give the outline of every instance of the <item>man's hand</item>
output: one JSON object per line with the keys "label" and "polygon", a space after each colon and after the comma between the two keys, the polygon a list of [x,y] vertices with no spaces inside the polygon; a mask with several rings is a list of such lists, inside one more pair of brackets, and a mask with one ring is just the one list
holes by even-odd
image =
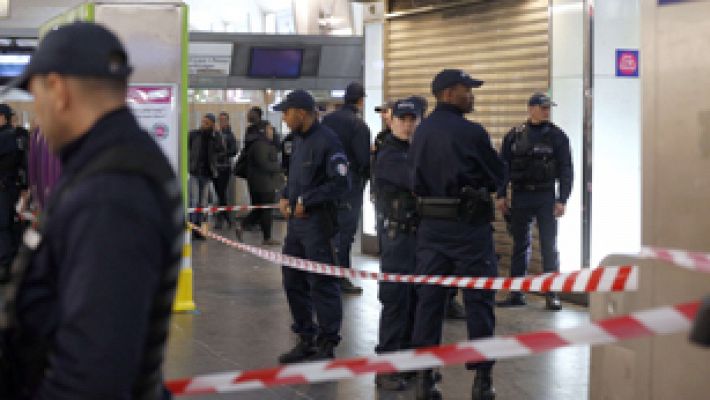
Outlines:
{"label": "man's hand", "polygon": [[296,206],[294,216],[299,219],[306,218],[306,213],[305,206],[301,203],[297,203]]}
{"label": "man's hand", "polygon": [[560,218],[561,217],[565,214],[566,210],[566,205],[562,203],[558,202],[555,203],[554,211],[554,215],[556,218]]}
{"label": "man's hand", "polygon": [[496,206],[504,216],[510,212],[510,209],[507,198],[498,198],[496,201]]}
{"label": "man's hand", "polygon": [[279,210],[283,217],[287,219],[290,217],[290,206],[288,200],[289,199],[285,199],[281,198],[279,202]]}

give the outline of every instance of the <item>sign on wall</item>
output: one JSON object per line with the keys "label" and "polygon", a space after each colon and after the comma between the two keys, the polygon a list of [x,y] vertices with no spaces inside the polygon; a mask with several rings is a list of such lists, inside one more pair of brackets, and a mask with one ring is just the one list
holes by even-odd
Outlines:
{"label": "sign on wall", "polygon": [[616,49],[616,77],[639,77],[639,50],[633,49]]}
{"label": "sign on wall", "polygon": [[179,153],[180,145],[179,116],[177,110],[177,85],[161,84],[136,84],[129,87],[127,102],[137,119],[141,127],[149,133],[159,145],[177,173],[179,169]]}

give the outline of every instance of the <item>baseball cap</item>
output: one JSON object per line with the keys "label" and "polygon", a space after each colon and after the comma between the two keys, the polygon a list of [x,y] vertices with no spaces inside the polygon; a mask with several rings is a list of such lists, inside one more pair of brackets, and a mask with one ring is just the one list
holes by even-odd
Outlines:
{"label": "baseball cap", "polygon": [[60,27],[51,31],[42,39],[22,74],[8,85],[7,89],[16,88],[27,90],[30,79],[34,76],[40,74],[56,73],[61,75],[116,79],[127,79],[134,69],[129,65],[127,52],[118,38],[113,33],[103,26],[95,23],[83,22],[75,22]]}
{"label": "baseball cap", "polygon": [[411,98],[399,100],[395,102],[392,108],[392,112],[393,116],[398,117],[402,117],[406,115],[412,115],[416,117],[421,116],[422,110],[420,104]]}
{"label": "baseball cap", "polygon": [[381,113],[385,112],[390,109],[391,109],[394,104],[394,102],[392,101],[388,101],[376,107],[375,106],[374,111],[377,113]]}
{"label": "baseball cap", "polygon": [[432,82],[432,93],[436,94],[443,90],[458,84],[462,84],[470,88],[476,88],[482,86],[484,81],[472,78],[471,76],[462,70],[458,69],[444,69],[435,76]]}
{"label": "baseball cap", "polygon": [[12,108],[8,105],[3,103],[0,103],[0,115],[4,115],[5,117],[9,119],[13,114]]}
{"label": "baseball cap", "polygon": [[419,107],[422,115],[425,113],[428,107],[428,102],[426,98],[422,96],[417,95],[413,95],[408,98],[418,104]]}
{"label": "baseball cap", "polygon": [[355,82],[351,82],[346,88],[344,98],[344,102],[355,102],[361,98],[365,97],[365,92],[364,88],[361,83]]}
{"label": "baseball cap", "polygon": [[538,92],[533,94],[530,98],[528,102],[528,106],[534,106],[538,105],[544,107],[556,106],[557,104],[553,102],[550,97],[546,93]]}
{"label": "baseball cap", "polygon": [[208,119],[213,123],[217,122],[216,121],[216,118],[214,114],[212,113],[207,113],[203,116]]}
{"label": "baseball cap", "polygon": [[314,99],[311,94],[304,90],[299,89],[293,91],[289,93],[283,101],[273,107],[273,111],[285,111],[290,108],[302,109],[309,111],[315,111],[316,107],[316,103]]}

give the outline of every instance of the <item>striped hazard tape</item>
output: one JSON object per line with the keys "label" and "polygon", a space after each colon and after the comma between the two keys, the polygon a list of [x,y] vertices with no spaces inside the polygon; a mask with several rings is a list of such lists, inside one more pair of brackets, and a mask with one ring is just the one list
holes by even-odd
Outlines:
{"label": "striped hazard tape", "polygon": [[187,211],[189,213],[207,213],[226,212],[243,211],[247,211],[257,209],[274,209],[278,208],[278,204],[269,204],[265,205],[237,205],[233,206],[213,207],[202,207],[188,208]]}
{"label": "striped hazard tape", "polygon": [[440,346],[388,353],[366,357],[294,364],[259,370],[227,372],[171,381],[166,384],[174,395],[214,394],[267,388],[275,386],[318,383],[353,378],[360,375],[374,373],[387,373],[418,370],[480,361],[528,356],[568,346],[605,344],[630,339],[683,332],[689,329],[699,306],[699,301],[672,306],[663,307],[598,321],[578,327],[551,331],[537,331],[512,336],[498,337],[462,342]]}
{"label": "striped hazard tape", "polygon": [[189,224],[190,228],[195,230],[210,238],[239,250],[247,252],[265,260],[278,264],[309,272],[333,276],[401,283],[426,284],[461,288],[498,290],[502,289],[529,292],[611,292],[636,290],[638,282],[638,268],[631,266],[609,267],[593,269],[588,269],[567,273],[551,273],[530,277],[507,278],[415,275],[373,272],[335,266],[295,257],[234,241],[201,229],[193,224]]}

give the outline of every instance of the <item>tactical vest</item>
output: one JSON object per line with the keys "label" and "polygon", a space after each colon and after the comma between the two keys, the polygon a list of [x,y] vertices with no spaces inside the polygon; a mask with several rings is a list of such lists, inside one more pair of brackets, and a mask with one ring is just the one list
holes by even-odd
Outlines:
{"label": "tactical vest", "polygon": [[[164,398],[162,366],[176,284],[182,255],[183,233],[185,227],[183,202],[180,187],[169,165],[156,159],[155,154],[138,151],[133,147],[126,146],[112,148],[100,154],[66,184],[60,187],[42,217],[38,231],[31,228],[25,232],[22,245],[12,267],[11,281],[5,287],[5,306],[0,312],[0,398],[5,399],[25,398],[43,378],[46,372],[47,360],[50,349],[51,338],[45,338],[44,342],[23,343],[23,334],[16,320],[16,297],[27,269],[40,246],[43,231],[55,210],[67,193],[80,182],[95,175],[112,173],[139,176],[146,179],[157,195],[166,221],[170,221],[169,234],[163,238],[170,249],[166,259],[169,266],[163,269],[158,290],[153,300],[149,316],[150,320],[139,371],[132,389],[131,400],[156,400]],[[21,382],[12,365],[21,362],[31,368]],[[22,387],[29,382],[35,383],[32,388]]]}
{"label": "tactical vest", "polygon": [[541,141],[534,143],[530,142],[527,124],[516,127],[513,134],[514,136],[512,144],[512,158],[510,168],[510,178],[514,189],[521,190],[528,190],[532,191],[553,189],[557,175],[556,162],[554,156],[554,149],[549,125],[543,128],[542,137]]}

